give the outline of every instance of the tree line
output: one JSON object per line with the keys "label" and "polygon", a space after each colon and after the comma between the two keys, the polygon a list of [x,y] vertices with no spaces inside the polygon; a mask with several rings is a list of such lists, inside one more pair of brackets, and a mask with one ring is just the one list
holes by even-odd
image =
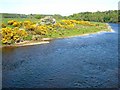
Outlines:
{"label": "tree line", "polygon": [[58,14],[52,15],[37,14],[31,14],[27,15],[23,14],[13,14],[5,13],[1,13],[3,18],[33,18],[40,19],[46,16],[51,16],[56,19],[58,20],[61,19],[67,19],[82,20],[87,21],[102,22],[112,23],[116,23],[120,22],[120,16],[119,18],[120,12],[119,13],[120,10],[108,10],[110,11],[106,11],[100,12],[101,11],[93,12],[84,12],[78,13],[71,15],[67,16],[63,16]]}
{"label": "tree line", "polygon": [[108,10],[110,11],[106,11],[100,12],[101,11],[93,12],[86,12],[78,13],[65,17],[66,19],[70,19],[81,20],[88,21],[101,22],[114,23],[118,23],[119,22],[118,17],[118,10]]}

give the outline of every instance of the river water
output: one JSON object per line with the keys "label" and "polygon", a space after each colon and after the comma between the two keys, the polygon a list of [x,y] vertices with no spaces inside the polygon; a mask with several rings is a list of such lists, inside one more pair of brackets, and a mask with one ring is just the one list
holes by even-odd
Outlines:
{"label": "river water", "polygon": [[118,24],[110,24],[112,28],[115,32],[105,32],[97,34],[92,34],[88,36],[82,36],[63,39],[57,39],[52,41],[48,44],[29,46],[20,47],[12,48],[3,48],[2,51],[2,68],[3,74],[2,72],[3,78],[3,88],[15,87],[18,88],[54,88],[52,87],[61,88],[110,88],[114,88],[118,87]]}

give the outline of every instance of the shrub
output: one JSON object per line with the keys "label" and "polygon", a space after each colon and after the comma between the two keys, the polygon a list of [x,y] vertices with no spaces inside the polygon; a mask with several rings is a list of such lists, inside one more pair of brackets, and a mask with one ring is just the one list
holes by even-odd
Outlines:
{"label": "shrub", "polygon": [[6,28],[6,26],[3,22],[1,25],[2,28]]}
{"label": "shrub", "polygon": [[38,26],[35,30],[36,34],[43,35],[47,35],[48,34],[48,30],[46,26],[42,25],[43,26]]}
{"label": "shrub", "polygon": [[23,27],[27,30],[34,31],[36,27],[36,24],[32,23],[34,22],[28,21],[24,21],[23,23]]}
{"label": "shrub", "polygon": [[8,25],[12,25],[15,21],[16,22],[15,20],[10,20],[9,22],[8,20]]}
{"label": "shrub", "polygon": [[7,28],[9,27],[5,28],[2,28],[1,35],[2,33],[2,43],[4,44],[8,44],[20,42],[22,40],[26,37],[27,37],[27,32],[25,30],[21,30],[18,28],[17,27],[12,29],[13,28]]}

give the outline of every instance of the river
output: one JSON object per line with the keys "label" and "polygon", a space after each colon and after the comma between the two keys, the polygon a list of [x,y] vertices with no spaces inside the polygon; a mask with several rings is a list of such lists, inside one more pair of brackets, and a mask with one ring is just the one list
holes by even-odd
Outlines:
{"label": "river", "polygon": [[118,87],[118,24],[113,24],[111,23],[110,25],[115,32],[104,32],[97,34],[92,34],[88,36],[81,36],[69,38],[61,39],[57,39],[52,41],[48,44],[29,46],[10,48],[3,48],[2,51],[2,75],[3,83],[2,81],[3,88],[7,88],[11,87],[20,88],[51,88],[55,87],[56,88],[109,88],[114,88]]}

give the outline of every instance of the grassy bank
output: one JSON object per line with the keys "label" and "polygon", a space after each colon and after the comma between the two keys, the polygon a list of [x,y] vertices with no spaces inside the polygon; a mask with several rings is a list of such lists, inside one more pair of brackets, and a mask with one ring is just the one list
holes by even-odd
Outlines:
{"label": "grassy bank", "polygon": [[104,29],[104,25],[103,23],[103,27],[99,28],[100,27],[90,26],[84,26],[80,25],[76,27],[78,28],[69,30],[65,29],[61,31],[54,32],[54,30],[51,35],[52,36],[48,35],[45,37],[49,38],[52,38],[65,37],[73,36],[87,34],[94,33],[102,31],[109,31],[109,29],[105,28]]}
{"label": "grassy bank", "polygon": [[51,39],[58,38],[62,38],[69,37],[73,36],[82,35],[93,33],[104,31],[110,31],[107,24],[106,23],[92,22],[84,21],[68,20],[61,20],[57,21],[53,26],[53,24],[47,25],[40,25],[36,26],[37,22],[39,22],[39,20],[37,19],[15,19],[15,18],[11,20],[12,19],[6,18],[8,19],[3,19],[1,31],[1,34],[2,38],[1,43],[3,46],[7,45],[16,45],[20,43],[25,41],[34,42],[39,42],[44,41],[43,38],[53,38]]}

